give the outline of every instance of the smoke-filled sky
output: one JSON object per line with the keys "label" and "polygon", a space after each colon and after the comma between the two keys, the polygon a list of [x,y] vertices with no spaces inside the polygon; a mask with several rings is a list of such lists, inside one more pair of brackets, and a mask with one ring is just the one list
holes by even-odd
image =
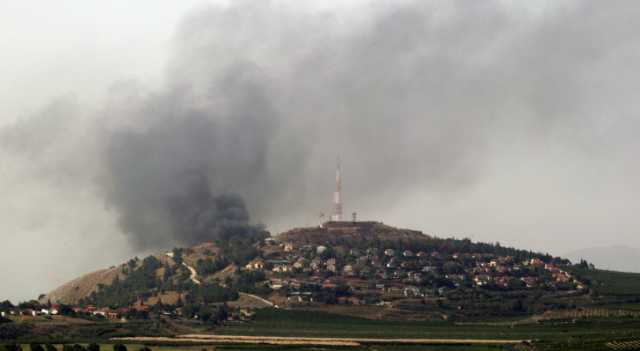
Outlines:
{"label": "smoke-filled sky", "polygon": [[34,297],[81,273],[115,264],[131,256],[194,243],[231,227],[260,223],[273,233],[295,226],[317,225],[320,213],[330,212],[336,157],[342,159],[344,208],[348,214],[446,237],[455,236],[560,254],[584,248],[615,245],[640,246],[637,196],[640,171],[636,160],[640,81],[640,8],[635,1],[404,1],[312,2],[298,1],[67,1],[52,3],[7,0],[0,2],[0,220],[3,243],[0,258],[0,297],[21,300]]}

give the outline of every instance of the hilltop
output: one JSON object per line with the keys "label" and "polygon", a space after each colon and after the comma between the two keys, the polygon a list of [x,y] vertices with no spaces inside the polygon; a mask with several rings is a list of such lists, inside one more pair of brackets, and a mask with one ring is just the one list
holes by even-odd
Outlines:
{"label": "hilltop", "polygon": [[526,317],[552,310],[571,308],[588,308],[603,303],[628,303],[633,296],[626,294],[611,294],[599,274],[585,262],[575,265],[565,259],[544,254],[462,239],[440,238],[417,231],[397,228],[377,222],[327,222],[320,226],[288,230],[273,237],[266,235],[242,243],[224,242],[207,242],[188,248],[177,248],[140,259],[136,258],[112,268],[98,271],[71,281],[45,295],[40,301],[74,305],[79,313],[90,313],[101,309],[105,314],[124,315],[126,310],[144,314],[158,309],[184,317],[209,318],[223,304],[230,307],[251,309],[274,306],[302,310],[324,310],[371,319],[468,320],[490,316]]}
{"label": "hilltop", "polygon": [[[425,241],[433,239],[420,231],[396,228],[377,222],[358,222],[356,226],[351,222],[327,222],[323,226],[302,228],[296,228],[282,233],[266,241],[271,244],[275,243],[281,245],[287,243],[300,247],[306,245],[325,245],[332,247],[339,245],[351,247],[374,241]],[[173,256],[175,250],[151,255],[165,266],[158,268],[157,276],[164,276],[166,271],[172,272],[184,262],[187,267],[201,267],[200,274],[206,276],[207,280],[220,281],[234,275],[238,268],[237,264],[228,264],[221,253],[221,248],[212,242],[205,242],[190,248],[180,249],[179,266]],[[119,265],[89,273],[70,281],[51,291],[40,298],[41,302],[53,301],[68,304],[77,304],[82,300],[97,292],[101,286],[109,286],[116,280],[122,280],[126,278],[128,272],[141,267],[144,261],[134,258],[129,261]],[[261,254],[267,254],[273,249],[273,245],[263,245],[257,245],[263,249]]]}
{"label": "hilltop", "polygon": [[297,228],[284,232],[277,236],[278,240],[282,242],[288,242],[298,245],[336,245],[340,244],[359,245],[363,242],[384,241],[426,241],[433,238],[421,232],[407,229],[400,229],[383,224],[379,222],[351,222],[346,221],[342,222],[327,222],[320,226],[307,228]]}

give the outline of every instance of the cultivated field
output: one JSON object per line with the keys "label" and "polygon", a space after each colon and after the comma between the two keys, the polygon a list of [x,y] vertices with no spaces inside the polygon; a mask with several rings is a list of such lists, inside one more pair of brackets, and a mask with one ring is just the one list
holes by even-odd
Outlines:
{"label": "cultivated field", "polygon": [[230,335],[221,335],[193,334],[191,335],[182,335],[175,338],[159,337],[140,337],[114,338],[113,341],[118,342],[143,343],[156,343],[160,342],[180,344],[192,344],[196,343],[209,344],[256,344],[310,346],[340,346],[385,345],[495,345],[506,345],[529,344],[530,340],[485,339],[405,339],[396,338],[392,339],[378,338],[328,338],[294,337],[254,336]]}

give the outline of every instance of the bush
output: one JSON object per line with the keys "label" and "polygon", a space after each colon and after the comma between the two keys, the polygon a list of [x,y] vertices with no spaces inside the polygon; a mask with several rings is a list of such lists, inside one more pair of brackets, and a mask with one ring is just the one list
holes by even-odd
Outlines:
{"label": "bush", "polygon": [[137,351],[152,351],[149,347],[145,346],[141,348]]}
{"label": "bush", "polygon": [[31,343],[30,346],[30,350],[33,351],[45,351],[41,344],[33,343]]}
{"label": "bush", "polygon": [[116,351],[127,351],[127,347],[125,345],[121,344],[116,344],[113,346],[113,350]]}
{"label": "bush", "polygon": [[81,346],[83,345],[78,344],[75,344],[72,346],[72,350],[75,351],[86,351],[85,347]]}
{"label": "bush", "polygon": [[48,351],[57,351],[57,348],[53,345],[49,343],[45,344],[45,350]]}
{"label": "bush", "polygon": [[22,347],[21,346],[14,343],[12,344],[6,344],[4,347],[5,350],[8,351],[22,351]]}
{"label": "bush", "polygon": [[87,351],[100,351],[100,347],[99,345],[95,343],[92,343],[87,346]]}

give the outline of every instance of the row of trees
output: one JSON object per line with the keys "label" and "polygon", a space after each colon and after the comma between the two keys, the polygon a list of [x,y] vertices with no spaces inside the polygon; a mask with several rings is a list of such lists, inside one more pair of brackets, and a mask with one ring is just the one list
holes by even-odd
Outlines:
{"label": "row of trees", "polygon": [[[95,343],[89,343],[86,347],[82,345],[78,344],[62,344],[62,351],[100,351],[100,346]],[[28,346],[30,351],[58,351],[58,349],[53,345],[49,343],[45,344],[32,343]],[[9,344],[4,344],[4,351],[24,351],[21,345],[13,343]],[[122,344],[113,344],[113,351],[127,351],[127,347]],[[140,351],[152,351],[148,347],[144,346],[137,350]]]}
{"label": "row of trees", "polygon": [[[156,275],[158,269],[163,267],[170,269],[168,266],[164,266],[158,259],[153,256],[147,256],[137,268],[130,270],[122,281],[118,276],[114,279],[111,285],[98,285],[98,289],[85,299],[81,300],[81,305],[86,305],[90,304],[100,306],[121,307],[131,305],[140,298],[150,296],[150,291],[159,290],[163,283]],[[170,278],[165,274],[164,279]]]}
{"label": "row of trees", "polygon": [[[62,351],[100,351],[100,346],[95,343],[91,343],[85,347],[79,344],[62,344]],[[49,343],[43,345],[36,343],[31,343],[29,346],[30,351],[58,351],[58,349],[53,345]],[[4,347],[5,351],[23,351],[22,345],[16,344],[6,344]],[[115,348],[114,346],[114,351],[119,351]],[[126,346],[124,350],[126,351]]]}

